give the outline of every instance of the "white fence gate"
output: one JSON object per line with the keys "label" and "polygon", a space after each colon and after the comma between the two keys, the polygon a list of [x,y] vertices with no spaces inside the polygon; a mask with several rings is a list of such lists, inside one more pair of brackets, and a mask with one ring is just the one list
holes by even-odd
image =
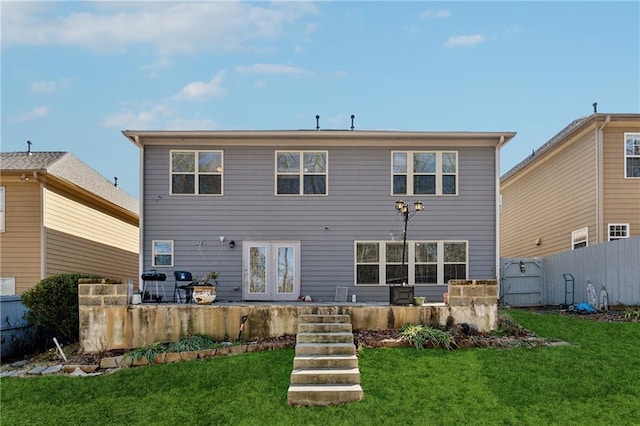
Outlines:
{"label": "white fence gate", "polygon": [[539,258],[521,259],[501,259],[501,278],[500,295],[502,303],[507,305],[516,307],[537,306],[544,304],[544,275],[543,260]]}

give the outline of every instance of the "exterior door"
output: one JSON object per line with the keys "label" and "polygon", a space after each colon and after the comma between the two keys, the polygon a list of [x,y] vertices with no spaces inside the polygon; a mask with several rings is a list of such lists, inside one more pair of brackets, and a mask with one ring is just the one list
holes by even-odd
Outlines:
{"label": "exterior door", "polygon": [[297,300],[300,293],[300,269],[299,264],[300,254],[300,242],[243,242],[243,300],[255,300],[274,301]]}

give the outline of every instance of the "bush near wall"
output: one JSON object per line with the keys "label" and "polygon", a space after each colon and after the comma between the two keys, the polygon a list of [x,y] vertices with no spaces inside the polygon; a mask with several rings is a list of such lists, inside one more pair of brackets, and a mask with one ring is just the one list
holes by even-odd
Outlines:
{"label": "bush near wall", "polygon": [[101,276],[83,273],[66,273],[53,275],[42,280],[34,287],[28,290],[21,295],[22,303],[28,308],[27,317],[30,324],[40,326],[50,330],[53,334],[64,342],[74,342],[79,340],[78,287],[78,281],[84,278],[101,279]]}

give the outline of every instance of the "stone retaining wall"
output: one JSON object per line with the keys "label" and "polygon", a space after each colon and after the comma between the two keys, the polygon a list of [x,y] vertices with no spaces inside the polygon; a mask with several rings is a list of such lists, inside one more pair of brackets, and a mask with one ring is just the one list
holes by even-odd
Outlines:
{"label": "stone retaining wall", "polygon": [[353,329],[398,329],[409,323],[417,323],[441,326],[453,323],[472,323],[482,332],[494,330],[497,320],[497,285],[495,281],[451,281],[449,285],[449,304],[437,303],[418,306],[393,306],[384,304],[350,303],[345,304],[292,302],[288,303],[216,303],[208,305],[162,303],[133,305],[128,304],[126,284],[95,283],[81,282],[79,286],[80,342],[83,352],[92,353],[116,349],[131,349],[159,342],[172,342],[191,334],[206,334],[217,340],[236,340],[240,332],[241,318],[246,315],[247,319],[243,328],[242,339],[248,341],[270,338],[297,333],[297,319],[300,314],[316,313],[325,314],[350,314]]}

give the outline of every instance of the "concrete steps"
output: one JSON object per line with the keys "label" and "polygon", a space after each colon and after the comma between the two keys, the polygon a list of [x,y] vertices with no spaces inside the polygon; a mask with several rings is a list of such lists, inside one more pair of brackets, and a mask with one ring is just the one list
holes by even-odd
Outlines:
{"label": "concrete steps", "polygon": [[293,405],[321,405],[340,404],[362,400],[363,394],[360,384],[360,374],[349,315],[333,315],[305,314],[299,316],[298,331],[290,386],[288,390],[288,404]]}

